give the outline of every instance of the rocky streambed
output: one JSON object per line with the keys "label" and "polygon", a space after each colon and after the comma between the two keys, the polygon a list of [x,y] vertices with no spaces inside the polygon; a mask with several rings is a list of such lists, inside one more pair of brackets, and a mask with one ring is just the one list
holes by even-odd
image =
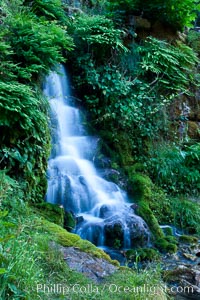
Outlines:
{"label": "rocky streambed", "polygon": [[196,300],[200,299],[200,244],[199,242],[195,244],[180,243],[177,253],[164,255],[162,258],[163,279],[167,284],[169,288],[170,294],[177,300],[196,299]]}
{"label": "rocky streambed", "polygon": [[[200,243],[184,243],[179,243],[178,251],[174,254],[163,254],[158,262],[135,262],[128,260],[124,251],[109,250],[109,254],[114,258],[120,260],[122,265],[128,265],[135,268],[138,263],[138,268],[153,268],[159,264],[162,269],[163,279],[166,284],[169,295],[176,300],[185,300],[193,299],[197,300],[200,299]],[[95,257],[88,253],[83,252],[74,247],[61,247],[64,258],[69,267],[72,269],[82,273],[91,279],[95,282],[101,282],[106,277],[117,271],[118,267],[113,265],[104,259]]]}

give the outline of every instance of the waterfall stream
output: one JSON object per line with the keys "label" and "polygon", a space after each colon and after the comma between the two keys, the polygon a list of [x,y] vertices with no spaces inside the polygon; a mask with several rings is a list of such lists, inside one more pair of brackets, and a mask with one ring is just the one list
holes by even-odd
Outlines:
{"label": "waterfall stream", "polygon": [[98,246],[104,246],[129,248],[138,245],[142,245],[146,244],[149,238],[149,231],[147,226],[143,219],[135,214],[128,200],[126,192],[122,190],[113,182],[107,181],[100,176],[92,161],[98,142],[98,138],[92,136],[88,136],[83,124],[79,109],[71,105],[69,87],[68,81],[64,67],[60,65],[58,73],[53,72],[47,77],[44,92],[49,100],[51,111],[52,141],[52,152],[48,164],[48,188],[46,198],[48,202],[63,205],[65,211],[71,211],[76,216],[77,224],[74,232]]}

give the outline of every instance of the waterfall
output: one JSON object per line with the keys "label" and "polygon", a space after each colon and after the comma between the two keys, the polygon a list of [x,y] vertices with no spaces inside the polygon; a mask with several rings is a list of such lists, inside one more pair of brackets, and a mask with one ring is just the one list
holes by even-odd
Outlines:
{"label": "waterfall", "polygon": [[92,136],[88,136],[84,127],[80,111],[71,104],[70,97],[69,85],[66,73],[64,68],[61,64],[57,73],[53,72],[47,77],[44,92],[49,100],[51,111],[52,143],[52,152],[48,164],[47,176],[48,176],[47,202],[63,205],[65,211],[71,211],[76,216],[77,222],[75,232],[83,238],[88,240],[98,246],[116,246],[125,248],[129,248],[136,245],[143,245],[149,240],[149,232],[146,223],[138,216],[134,212],[128,200],[126,192],[120,189],[115,183],[107,181],[99,175],[92,161],[98,142],[98,138]]}

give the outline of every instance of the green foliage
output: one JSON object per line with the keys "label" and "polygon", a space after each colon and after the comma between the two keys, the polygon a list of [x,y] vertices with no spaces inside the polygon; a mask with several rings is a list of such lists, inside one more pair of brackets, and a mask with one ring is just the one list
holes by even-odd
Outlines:
{"label": "green foliage", "polygon": [[70,50],[72,45],[71,39],[67,36],[64,30],[55,23],[52,23],[42,19],[38,20],[34,15],[29,14],[25,11],[26,12],[21,12],[10,18],[7,23],[10,29],[6,37],[10,45],[14,51],[12,58],[13,58],[14,62],[19,64],[18,76],[26,79],[30,79],[32,74],[37,74],[42,72],[47,73],[49,69],[54,66],[56,62],[60,62],[63,61],[62,53],[62,49]]}
{"label": "green foliage", "polygon": [[130,261],[137,261],[135,260],[144,261],[159,261],[160,259],[160,255],[158,251],[152,248],[137,248],[139,249],[132,250],[132,249],[127,251],[126,254],[127,259]]}
{"label": "green foliage", "polygon": [[161,238],[156,240],[155,245],[159,251],[163,252],[164,253],[173,253],[177,252],[177,248],[178,249],[176,244],[169,242],[168,241],[166,238]]}
{"label": "green foliage", "polygon": [[140,69],[141,75],[144,75],[145,78],[152,81],[150,84],[152,89],[157,89],[157,93],[172,96],[176,95],[178,93],[187,93],[188,87],[188,82],[194,81],[194,76],[193,76],[195,64],[199,61],[192,49],[185,45],[178,42],[176,46],[171,45],[167,42],[158,40],[152,37],[150,37],[145,41],[143,46],[139,47],[139,52],[141,56]]}
{"label": "green foliage", "polygon": [[122,1],[116,0],[118,1],[108,1],[107,6],[108,10],[112,11],[112,17],[120,16],[121,20],[123,20],[123,17],[132,14],[132,15],[136,14],[143,13],[144,17],[153,21],[159,20],[164,23],[178,30],[183,30],[185,26],[191,26],[192,22],[196,18],[199,7],[199,2],[195,0],[186,0],[182,1],[176,0],[169,0],[165,1],[159,0],[150,1],[150,0],[145,1],[137,0],[132,1],[130,0]]}
{"label": "green foliage", "polygon": [[[166,130],[165,109],[179,94],[189,94],[190,83],[196,84],[194,68],[198,60],[192,49],[180,43],[175,46],[170,45],[169,43],[152,38],[148,38],[143,45],[130,47],[129,52],[125,53],[117,51],[115,56],[111,56],[110,52],[98,51],[102,54],[101,58],[88,44],[86,48],[75,39],[76,46],[80,50],[78,59],[73,56],[73,61],[76,87],[80,91],[81,95],[85,94],[85,102],[91,114],[92,120],[97,127],[105,130],[109,127],[113,140],[120,144],[121,142],[118,134],[119,130],[129,132],[130,143],[136,155],[146,150],[146,139],[151,139]],[[110,40],[109,48],[113,47]],[[101,44],[99,44],[97,49],[101,49]]]}
{"label": "green foliage", "polygon": [[200,32],[194,30],[190,30],[187,36],[187,42],[192,49],[194,49],[195,52],[199,54],[197,55],[200,55]]}
{"label": "green foliage", "polygon": [[147,163],[147,167],[152,179],[155,183],[159,185],[167,191],[174,194],[179,194],[198,195],[200,190],[200,171],[199,167],[200,153],[200,147],[199,142],[191,146],[180,147],[169,144],[154,145],[149,154],[150,158]]}
{"label": "green foliage", "polygon": [[95,60],[102,62],[106,59],[112,54],[112,51],[129,51],[123,44],[121,38],[124,33],[123,31],[115,28],[113,22],[109,19],[99,15],[95,16],[90,16],[85,14],[76,17],[74,21],[69,24],[69,32],[73,35],[75,45],[79,48],[79,57],[84,53],[91,53],[95,56]]}
{"label": "green foliage", "polygon": [[172,203],[171,205],[174,212],[174,224],[178,227],[182,229],[187,234],[200,234],[200,207],[199,203],[196,203],[185,199],[179,198],[172,198]]}
{"label": "green foliage", "polygon": [[179,237],[179,242],[189,244],[193,243],[196,244],[198,243],[198,238],[193,236],[192,236],[183,235]]}
{"label": "green foliage", "polygon": [[44,17],[49,20],[57,20],[62,23],[67,20],[63,9],[61,0],[37,0],[33,1],[29,0],[26,0],[22,3],[25,5],[29,7],[33,13],[40,17]]}
{"label": "green foliage", "polygon": [[115,1],[108,1],[107,6],[109,10],[114,11],[114,12],[118,10],[120,11],[124,11],[124,12],[126,11],[131,13],[136,6],[138,1],[139,0],[129,0],[121,1],[123,0],[119,0]]}
{"label": "green foliage", "polygon": [[183,30],[185,25],[186,26],[191,26],[197,15],[197,11],[199,8],[199,2],[195,0],[185,0],[180,2],[179,0],[170,0],[164,1],[160,0],[159,0],[152,1],[147,1],[146,5],[143,4],[141,8],[147,13],[145,14],[152,14],[154,18],[158,18],[166,23],[179,30]]}

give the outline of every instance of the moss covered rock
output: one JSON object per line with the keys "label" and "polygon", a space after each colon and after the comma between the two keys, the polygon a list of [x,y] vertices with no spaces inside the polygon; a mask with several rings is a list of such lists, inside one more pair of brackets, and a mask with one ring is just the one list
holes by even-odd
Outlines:
{"label": "moss covered rock", "polygon": [[155,239],[159,238],[164,237],[164,234],[161,228],[160,227],[157,219],[150,208],[149,209],[149,204],[143,200],[142,200],[138,202],[138,207],[137,212],[145,221],[148,225]]}
{"label": "moss covered rock", "polygon": [[173,253],[177,252],[177,248],[178,249],[176,244],[174,243],[169,242],[166,238],[160,238],[155,241],[155,245],[158,250],[163,253]]}
{"label": "moss covered rock", "polygon": [[197,243],[198,243],[198,238],[194,236],[182,235],[179,237],[179,242],[188,244]]}
{"label": "moss covered rock", "polygon": [[164,234],[159,225],[158,221],[156,217],[150,208],[150,204],[152,197],[152,190],[153,184],[148,176],[137,173],[138,174],[131,174],[131,169],[129,172],[129,189],[131,196],[133,196],[136,201],[138,205],[137,212],[145,221],[148,225],[152,233],[155,238],[159,238],[164,237]]}
{"label": "moss covered rock", "polygon": [[41,227],[43,231],[46,230],[51,236],[52,240],[65,247],[75,247],[82,251],[89,253],[95,256],[96,257],[105,259],[115,265],[119,266],[119,262],[116,261],[111,259],[109,255],[108,255],[102,250],[93,245],[92,243],[86,240],[82,240],[77,234],[74,234],[70,233],[63,228],[58,225],[48,221],[47,220],[42,218],[37,224],[38,228]]}
{"label": "moss covered rock", "polygon": [[[129,183],[131,194],[137,202],[138,207],[137,212],[145,221],[148,225],[150,229],[154,239],[156,248],[160,251],[166,253],[173,253],[177,251],[177,242],[175,238],[171,235],[165,236],[164,232],[160,227],[158,220],[161,220],[162,215],[166,215],[163,209],[165,209],[165,205],[167,206],[166,213],[169,209],[169,214],[170,216],[169,221],[173,219],[170,212],[167,201],[162,202],[163,196],[166,201],[162,190],[160,198],[158,198],[158,191],[148,176],[139,173],[133,174],[131,172],[131,168],[129,171]],[[157,200],[159,200],[157,204]]]}
{"label": "moss covered rock", "polygon": [[149,177],[145,175],[138,173],[132,173],[132,168],[129,168],[128,170],[129,182],[129,192],[133,195],[136,200],[140,201],[142,199],[146,201],[144,202],[148,202],[151,200],[152,192],[152,188],[153,184]]}

